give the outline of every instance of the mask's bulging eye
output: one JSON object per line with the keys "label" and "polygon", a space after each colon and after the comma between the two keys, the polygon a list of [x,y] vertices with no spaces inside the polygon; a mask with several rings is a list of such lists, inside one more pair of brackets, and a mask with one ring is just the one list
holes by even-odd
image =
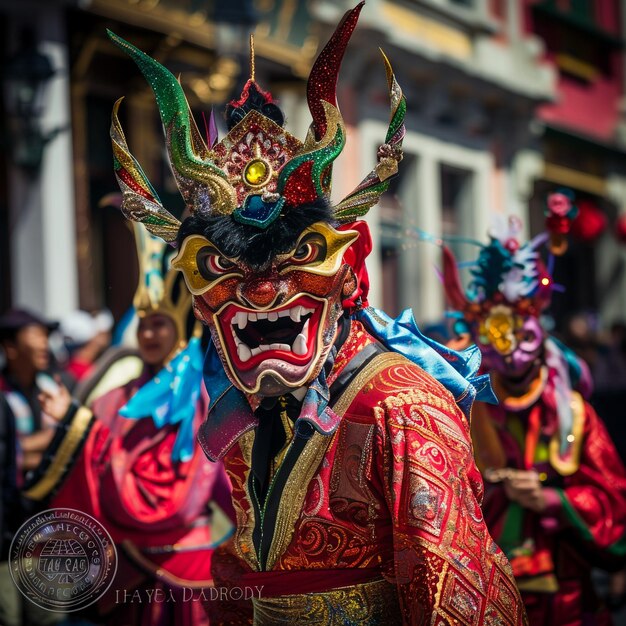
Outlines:
{"label": "mask's bulging eye", "polygon": [[321,238],[315,235],[314,235],[301,242],[289,260],[290,264],[300,265],[311,264],[319,262],[323,262],[326,256],[326,242]]}
{"label": "mask's bulging eye", "polygon": [[202,276],[208,280],[212,280],[232,270],[236,267],[235,263],[222,255],[216,250],[210,247],[206,247],[199,250],[197,254],[197,266]]}

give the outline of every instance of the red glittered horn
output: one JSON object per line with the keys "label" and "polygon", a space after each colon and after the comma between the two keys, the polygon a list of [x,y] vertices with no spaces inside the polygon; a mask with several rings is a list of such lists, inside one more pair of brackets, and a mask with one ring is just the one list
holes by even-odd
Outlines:
{"label": "red glittered horn", "polygon": [[345,126],[336,102],[336,90],[338,75],[342,59],[351,35],[356,25],[363,3],[362,1],[357,7],[347,13],[318,57],[312,69],[307,86],[307,99],[313,120],[302,148],[281,170],[277,183],[277,191],[292,206],[313,202],[321,198],[330,196],[332,173],[332,164],[342,151],[346,140]]}
{"label": "red glittered horn", "polygon": [[327,120],[322,101],[328,102],[336,108],[336,90],[339,71],[345,50],[356,25],[362,8],[365,2],[360,2],[356,7],[345,14],[333,35],[317,58],[311,71],[307,85],[307,101],[313,120],[313,127],[316,141],[320,141],[326,132]]}
{"label": "red glittered horn", "polygon": [[464,291],[457,265],[456,259],[453,253],[447,246],[442,245],[443,259],[443,283],[446,296],[449,303],[452,308],[459,311],[464,311],[470,303]]}

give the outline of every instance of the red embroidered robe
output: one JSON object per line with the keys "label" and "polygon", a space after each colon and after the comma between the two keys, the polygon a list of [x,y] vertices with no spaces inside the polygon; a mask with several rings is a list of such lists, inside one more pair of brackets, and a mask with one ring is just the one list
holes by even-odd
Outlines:
{"label": "red embroidered robe", "polygon": [[[219,425],[211,426],[211,413],[201,442],[212,458],[222,457],[233,486],[233,500],[237,514],[237,530],[228,553],[214,559],[215,576],[225,585],[254,585],[261,590],[254,600],[254,624],[296,623],[333,624],[501,624],[525,624],[523,606],[507,560],[489,535],[481,510],[483,482],[474,462],[468,423],[449,392],[424,371],[397,353],[387,352],[359,368],[339,398],[330,398],[333,409],[322,416],[299,414],[291,446],[302,448],[286,477],[278,470],[263,507],[257,504],[250,462],[256,424],[252,415],[248,424],[240,420],[235,437],[229,437]],[[338,353],[328,381],[331,389],[351,360],[374,341],[358,322],[352,322],[350,334]],[[252,606],[212,605],[220,624],[252,623]],[[282,464],[289,464],[289,451]],[[297,440],[309,436],[305,444]]]}
{"label": "red embroidered robe", "polygon": [[[98,608],[108,625],[135,624],[143,626],[200,626],[209,624],[201,590],[212,585],[211,566],[213,539],[207,505],[214,499],[227,513],[231,511],[228,480],[222,466],[208,461],[200,448],[196,447],[193,457],[187,462],[173,464],[171,455],[177,433],[176,426],[157,429],[151,419],[130,420],[120,416],[118,412],[140,386],[148,380],[145,376],[106,394],[94,403],[93,412],[96,418],[73,468],[52,502],[52,506],[78,509],[98,519],[111,535],[117,547],[118,567],[116,576],[107,594],[99,601]],[[196,409],[196,428],[206,414],[207,398],[204,390]]]}
{"label": "red embroidered robe", "polygon": [[604,426],[591,406],[576,392],[572,392],[573,424],[570,439],[572,443],[566,455],[561,454],[554,393],[549,382],[533,406],[518,412],[507,412],[503,406],[476,405],[473,418],[472,431],[481,468],[512,468],[538,471],[549,506],[541,515],[508,501],[501,484],[487,484],[483,509],[490,532],[509,558],[526,606],[530,625],[575,626],[585,624],[611,624],[608,613],[601,608],[591,582],[590,571],[593,564],[603,567],[619,566],[626,551],[622,538],[626,529],[626,471]]}

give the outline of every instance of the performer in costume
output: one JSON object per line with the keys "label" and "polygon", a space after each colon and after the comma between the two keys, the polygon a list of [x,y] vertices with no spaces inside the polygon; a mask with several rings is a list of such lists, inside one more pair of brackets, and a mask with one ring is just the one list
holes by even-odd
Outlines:
{"label": "performer in costume", "polygon": [[376,167],[347,199],[332,207],[329,202],[332,163],[345,144],[345,128],[335,100],[335,87],[341,60],[362,5],[348,13],[316,61],[309,80],[307,97],[314,121],[304,144],[284,130],[281,110],[251,77],[239,98],[227,107],[228,134],[219,142],[212,131],[206,146],[193,120],[179,82],[163,66],[112,33],[111,38],[134,59],[153,88],[166,133],[170,162],[191,216],[181,225],[162,205],[128,149],[114,107],[112,134],[116,173],[124,196],[122,211],[180,249],[172,265],[181,270],[194,297],[194,312],[211,330],[212,344],[205,359],[204,377],[211,395],[208,416],[198,438],[210,460],[223,460],[232,483],[237,529],[229,550],[215,556],[214,567],[221,584],[260,586],[252,606],[212,604],[219,624],[523,624],[523,609],[508,563],[490,537],[481,514],[482,482],[473,460],[468,420],[474,394],[490,395],[484,379],[474,376],[479,361],[476,349],[461,355],[430,344],[418,331],[408,311],[396,321],[366,306],[368,285],[364,260],[372,245],[367,225],[357,219],[376,203],[397,170],[404,131],[405,100],[385,57],[391,104],[391,122]]}
{"label": "performer in costume", "polygon": [[477,403],[472,420],[472,432],[478,465],[487,481],[483,510],[492,536],[509,557],[532,625],[610,624],[608,614],[601,609],[590,579],[591,564],[607,567],[623,562],[624,545],[620,540],[626,528],[626,472],[603,424],[583,396],[591,389],[586,368],[569,349],[548,335],[540,320],[555,288],[550,269],[543,264],[539,251],[549,236],[551,252],[563,253],[567,245],[565,235],[576,208],[564,192],[549,196],[547,231],[522,246],[519,239],[520,223],[515,218],[490,232],[490,242],[480,250],[468,291],[463,289],[454,257],[444,247],[444,282],[449,303],[461,313],[483,354],[484,366],[490,371],[499,406]]}
{"label": "performer in costume", "polygon": [[[184,625],[191,626],[209,624],[201,590],[212,585],[211,558],[217,541],[212,527],[211,506],[215,503],[234,519],[230,497],[230,486],[221,464],[210,463],[195,442],[195,435],[207,411],[208,398],[202,383],[202,353],[197,323],[195,335],[188,341],[187,323],[192,299],[178,273],[172,270],[163,277],[162,268],[165,244],[138,224],[134,227],[140,260],[140,280],[134,302],[139,319],[137,338],[145,369],[139,378],[96,399],[91,410],[73,403],[66,390],[41,394],[43,410],[61,421],[56,438],[41,469],[26,490],[27,498],[44,499],[55,493],[51,506],[74,508],[89,514],[103,523],[118,547],[118,573],[107,595],[99,601],[98,610],[106,624]],[[151,602],[147,592],[153,592],[159,588],[168,602]],[[224,515],[224,531],[233,526]]]}

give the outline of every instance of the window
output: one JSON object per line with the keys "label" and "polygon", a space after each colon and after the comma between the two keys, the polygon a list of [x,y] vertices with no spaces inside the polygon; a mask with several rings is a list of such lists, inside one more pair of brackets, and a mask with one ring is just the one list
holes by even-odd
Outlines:
{"label": "window", "polygon": [[[442,235],[455,237],[467,231],[466,225],[470,224],[473,208],[473,171],[441,163],[440,168],[440,189],[442,224]],[[451,249],[455,249],[454,242],[451,242]]]}

